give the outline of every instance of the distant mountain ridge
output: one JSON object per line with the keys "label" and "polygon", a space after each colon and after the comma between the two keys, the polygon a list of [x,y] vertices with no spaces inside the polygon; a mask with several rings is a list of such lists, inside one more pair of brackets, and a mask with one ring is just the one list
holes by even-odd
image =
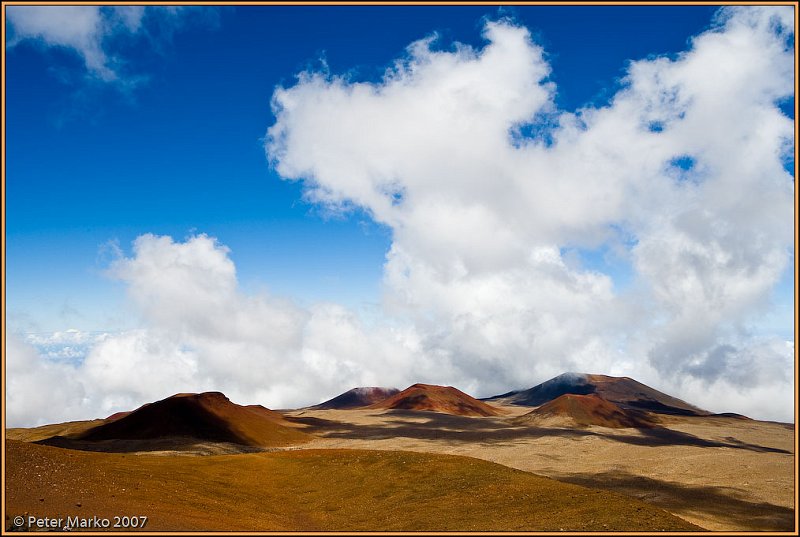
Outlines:
{"label": "distant mountain ridge", "polygon": [[624,409],[628,409],[666,414],[692,416],[707,416],[711,413],[681,400],[649,387],[628,377],[614,377],[605,375],[587,374],[570,372],[562,374],[529,389],[514,391],[481,400],[502,404],[533,407],[543,405],[564,395],[595,395]]}

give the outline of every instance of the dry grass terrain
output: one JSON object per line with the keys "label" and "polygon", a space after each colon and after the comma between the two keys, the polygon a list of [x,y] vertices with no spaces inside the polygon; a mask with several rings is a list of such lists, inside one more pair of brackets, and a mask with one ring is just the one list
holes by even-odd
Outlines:
{"label": "dry grass terrain", "polygon": [[286,412],[287,417],[307,426],[306,431],[320,437],[308,447],[399,450],[466,455],[571,483],[623,493],[663,508],[703,528],[716,531],[757,530],[790,531],[794,529],[794,466],[793,429],[791,425],[721,417],[660,416],[662,427],[647,429],[592,427],[545,427],[514,424],[514,417],[530,412],[530,407],[507,406],[508,417],[462,417],[429,412],[354,410],[302,410]]}
{"label": "dry grass terrain", "polygon": [[85,452],[9,440],[6,447],[7,473],[6,511],[12,516],[24,513],[49,517],[136,515],[148,515],[147,530],[271,530],[322,531],[393,530],[414,531],[455,530],[476,531],[505,530],[629,530],[633,531],[692,530],[700,529],[647,503],[617,494],[564,483],[473,458],[405,452],[308,449],[247,454],[198,457]]}
{"label": "dry grass terrain", "polygon": [[33,428],[12,428],[6,429],[6,438],[9,439],[31,442],[39,441],[57,436],[71,437],[79,435],[94,427],[104,424],[107,421],[100,419],[93,420],[66,422],[67,423],[45,425]]}

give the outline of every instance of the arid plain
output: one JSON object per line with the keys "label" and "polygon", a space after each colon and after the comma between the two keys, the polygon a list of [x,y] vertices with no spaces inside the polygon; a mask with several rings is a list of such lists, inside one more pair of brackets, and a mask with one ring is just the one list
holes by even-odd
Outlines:
{"label": "arid plain", "polygon": [[[562,481],[629,495],[666,510],[705,529],[717,531],[768,530],[790,530],[794,527],[793,428],[785,424],[740,420],[733,418],[672,418],[663,430],[613,429],[595,426],[583,428],[512,426],[503,418],[446,416],[431,412],[421,415],[407,411],[376,412],[363,410],[331,411],[304,410],[287,413],[289,417],[311,425],[310,431],[321,438],[314,440],[308,447],[402,450],[460,455],[478,458]],[[510,415],[521,412],[519,408],[506,407]]]}
{"label": "arid plain", "polygon": [[531,389],[479,401],[453,388],[418,384],[404,390],[358,389],[312,408],[272,411],[256,405],[239,406],[217,393],[179,395],[101,420],[6,431],[6,529],[13,527],[9,516],[148,515],[146,530],[292,530],[609,531],[791,531],[795,528],[794,425],[759,421],[736,415],[713,414],[628,379],[594,375],[560,376]]}

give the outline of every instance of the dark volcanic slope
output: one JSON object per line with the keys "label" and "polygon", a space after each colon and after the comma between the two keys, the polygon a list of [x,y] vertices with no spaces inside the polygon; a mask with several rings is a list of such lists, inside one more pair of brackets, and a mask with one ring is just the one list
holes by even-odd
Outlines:
{"label": "dark volcanic slope", "polygon": [[350,409],[366,407],[384,400],[400,392],[398,388],[372,387],[358,387],[350,390],[322,403],[311,407],[314,409]]}
{"label": "dark volcanic slope", "polygon": [[569,426],[575,425],[582,426],[594,425],[613,428],[651,428],[656,426],[656,420],[646,412],[632,409],[625,409],[596,395],[590,394],[584,395],[564,394],[548,402],[528,413],[515,419],[514,422],[518,424],[560,422]]}
{"label": "dark volcanic slope", "polygon": [[452,387],[423,384],[415,384],[383,401],[370,406],[369,408],[386,409],[423,410],[465,416],[493,416],[501,414],[499,410]]}
{"label": "dark volcanic slope", "polygon": [[515,391],[485,399],[484,400],[523,406],[539,406],[566,394],[581,395],[594,394],[623,408],[642,410],[665,414],[686,415],[709,415],[710,413],[676,398],[642,384],[628,377],[616,377],[575,373],[564,373],[530,389],[521,391]]}
{"label": "dark volcanic slope", "polygon": [[243,406],[233,403],[220,392],[207,392],[198,394],[178,394],[163,400],[145,405],[126,415],[91,428],[76,439],[92,441],[119,439],[156,439],[170,437],[190,437],[211,442],[228,442],[249,446],[276,446],[308,441],[309,435],[287,426],[281,415],[258,405]]}

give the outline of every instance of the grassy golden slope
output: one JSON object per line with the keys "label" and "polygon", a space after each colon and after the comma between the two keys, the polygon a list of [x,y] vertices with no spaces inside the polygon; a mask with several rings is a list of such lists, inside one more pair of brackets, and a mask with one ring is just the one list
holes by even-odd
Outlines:
{"label": "grassy golden slope", "polygon": [[698,530],[693,525],[648,504],[618,494],[567,484],[473,458],[418,453],[351,450],[304,450],[203,457],[178,457],[82,452],[9,440],[6,447],[7,483],[6,510],[11,517],[26,512],[37,516],[148,515],[147,530],[389,530],[481,530]]}
{"label": "grassy golden slope", "polygon": [[[415,451],[470,456],[563,481],[625,494],[662,508],[686,520],[713,531],[793,531],[795,518],[794,460],[794,427],[790,425],[731,418],[659,416],[663,428],[639,429],[595,427],[543,427],[535,425],[515,425],[516,418],[473,418],[428,412],[395,411],[379,412],[364,410],[285,411],[286,418],[308,425],[306,431],[318,437],[309,447],[320,449],[366,449]],[[524,413],[526,407],[509,407],[505,410]]]}
{"label": "grassy golden slope", "polygon": [[29,442],[34,442],[47,439],[56,436],[60,436],[69,437],[79,435],[94,427],[104,424],[107,420],[99,419],[94,420],[68,422],[57,424],[52,424],[31,428],[12,428],[6,429],[5,434],[7,439],[17,440]]}

